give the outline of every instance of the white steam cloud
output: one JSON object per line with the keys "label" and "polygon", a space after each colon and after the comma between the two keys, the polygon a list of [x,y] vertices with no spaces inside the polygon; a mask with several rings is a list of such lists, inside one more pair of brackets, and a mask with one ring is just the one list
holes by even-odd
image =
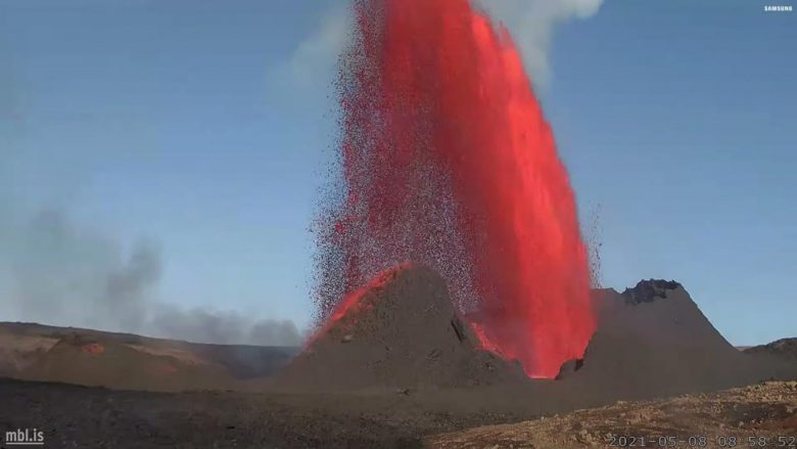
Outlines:
{"label": "white steam cloud", "polygon": [[[551,80],[551,71],[549,54],[556,26],[577,19],[586,19],[596,14],[604,0],[475,0],[474,3],[489,13],[495,20],[508,28],[522,53],[525,64],[537,86],[544,86]],[[308,35],[296,48],[286,63],[278,67],[275,72],[282,81],[288,79],[304,88],[313,85],[326,87],[325,83],[332,79],[338,55],[343,51],[351,22],[345,2],[331,9],[322,19],[315,30]]]}
{"label": "white steam cloud", "polygon": [[509,29],[522,53],[527,68],[530,72],[536,85],[545,85],[550,81],[552,72],[549,55],[554,34],[555,28],[559,25],[575,19],[586,19],[596,14],[604,0],[482,0],[478,3],[497,20],[505,25]]}

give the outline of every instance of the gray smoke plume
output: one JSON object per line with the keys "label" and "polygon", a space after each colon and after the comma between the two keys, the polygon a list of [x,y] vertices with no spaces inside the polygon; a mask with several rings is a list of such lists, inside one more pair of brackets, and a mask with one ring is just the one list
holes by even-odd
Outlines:
{"label": "gray smoke plume", "polygon": [[267,319],[254,321],[236,312],[213,312],[202,309],[185,310],[165,304],[161,304],[155,317],[149,324],[153,329],[163,335],[178,337],[190,341],[227,344],[242,343],[275,345],[280,346],[298,346],[302,339],[297,328],[293,322]]}
{"label": "gray smoke plume", "polygon": [[129,332],[208,343],[275,345],[291,346],[300,344],[302,337],[293,322],[264,319],[256,319],[234,312],[219,312],[200,309],[187,310],[156,299],[157,286],[161,276],[161,254],[159,246],[153,241],[143,240],[136,243],[127,251],[116,241],[95,230],[77,226],[60,210],[41,211],[28,220],[17,221],[10,204],[0,198],[0,312],[0,320],[28,321]]}
{"label": "gray smoke plume", "polygon": [[28,93],[22,75],[15,70],[14,55],[0,41],[0,183],[0,321],[26,321],[127,332],[213,343],[243,343],[267,345],[298,345],[302,338],[293,322],[253,318],[242,314],[204,310],[185,310],[159,298],[157,291],[162,272],[161,250],[156,241],[144,240],[135,243],[129,248],[97,229],[73,222],[64,208],[40,208],[40,204],[70,204],[73,185],[88,178],[98,155],[77,145],[66,148],[26,146],[29,117]]}

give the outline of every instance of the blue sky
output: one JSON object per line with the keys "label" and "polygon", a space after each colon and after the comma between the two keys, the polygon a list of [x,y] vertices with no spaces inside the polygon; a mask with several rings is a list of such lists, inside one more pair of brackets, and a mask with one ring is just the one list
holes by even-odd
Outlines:
{"label": "blue sky", "polygon": [[[80,228],[118,245],[121,254],[142,237],[159,243],[163,261],[161,279],[153,296],[170,304],[293,320],[302,327],[311,315],[312,237],[308,231],[334,144],[334,60],[345,34],[345,8],[333,1],[71,0],[0,0],[0,211],[6,222],[19,221],[45,207],[61,210]],[[794,204],[797,133],[792,123],[797,115],[797,17],[790,13],[765,13],[759,0],[562,1],[562,9],[525,10],[522,1],[494,0],[523,49],[576,190],[585,229],[597,214],[602,245],[602,277],[605,284],[620,289],[649,277],[679,279],[718,329],[735,344],[751,344],[796,334],[797,299],[791,284],[797,273],[797,209]],[[10,319],[28,319],[16,304],[0,302],[0,311]]]}

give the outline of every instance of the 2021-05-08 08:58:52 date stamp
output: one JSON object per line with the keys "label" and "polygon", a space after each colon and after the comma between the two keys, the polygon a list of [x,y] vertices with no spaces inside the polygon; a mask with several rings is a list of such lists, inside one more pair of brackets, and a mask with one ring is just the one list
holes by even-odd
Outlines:
{"label": "2021-05-08 08:58:52 date stamp", "polygon": [[778,448],[793,449],[797,448],[797,435],[767,436],[750,436],[746,437],[730,436],[707,436],[703,435],[685,436],[645,435],[619,435],[608,435],[606,441],[607,447],[640,447],[663,448],[677,448],[681,447],[698,448],[709,447],[732,448],[740,447],[755,448]]}

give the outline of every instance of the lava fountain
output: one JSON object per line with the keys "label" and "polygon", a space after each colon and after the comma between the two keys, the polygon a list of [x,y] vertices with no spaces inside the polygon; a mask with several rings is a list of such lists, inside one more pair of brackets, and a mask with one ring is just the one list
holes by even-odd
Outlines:
{"label": "lava fountain", "polygon": [[337,201],[324,208],[316,230],[319,247],[317,301],[321,319],[331,319],[336,304],[385,268],[407,260],[431,266],[444,276],[460,309],[473,326],[483,348],[521,363],[528,376],[552,378],[567,359],[581,358],[595,327],[589,292],[590,278],[587,250],[581,238],[574,195],[565,169],[557,154],[553,134],[544,117],[516,47],[506,29],[493,26],[488,16],[464,0],[356,0],[353,8],[355,23],[350,46],[341,60],[338,87],[341,100],[340,172]]}

